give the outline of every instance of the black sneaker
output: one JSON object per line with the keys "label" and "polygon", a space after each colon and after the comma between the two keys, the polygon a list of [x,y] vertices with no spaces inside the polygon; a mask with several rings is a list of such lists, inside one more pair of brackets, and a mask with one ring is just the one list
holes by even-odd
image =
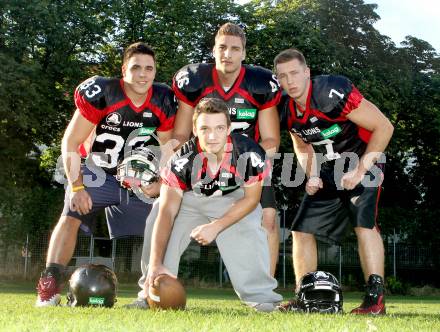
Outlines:
{"label": "black sneaker", "polygon": [[131,303],[124,305],[123,308],[130,309],[136,309],[145,310],[149,309],[149,305],[146,299],[142,299],[138,298]]}

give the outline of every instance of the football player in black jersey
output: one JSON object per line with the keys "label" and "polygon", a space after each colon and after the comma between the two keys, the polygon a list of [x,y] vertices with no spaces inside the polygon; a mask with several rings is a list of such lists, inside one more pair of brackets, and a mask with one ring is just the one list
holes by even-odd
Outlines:
{"label": "football player in black jersey", "polygon": [[[91,232],[93,217],[97,212],[109,207],[117,207],[126,213],[124,223],[109,224],[109,233],[114,236],[137,234],[143,234],[146,218],[152,206],[134,195],[129,195],[126,189],[122,188],[116,177],[117,166],[125,157],[140,146],[147,148],[165,144],[170,139],[177,105],[171,88],[163,84],[155,83],[156,66],[154,51],[146,44],[140,42],[131,45],[125,50],[122,68],[123,79],[94,76],[78,86],[75,92],[75,103],[77,108],[67,128],[62,141],[62,156],[68,183],[66,190],[64,210],[51,236],[45,268],[37,286],[38,294],[36,306],[51,306],[59,304],[64,270],[71,258],[76,244],[78,228]],[[94,136],[85,165],[81,165],[81,158],[77,152],[80,146],[94,131]],[[155,182],[141,188],[144,194],[149,197],[156,197],[160,191],[160,182]]]}
{"label": "football player in black jersey", "polygon": [[384,153],[393,133],[393,126],[374,104],[365,99],[351,82],[343,76],[325,75],[310,78],[310,71],[302,53],[295,49],[288,49],[277,55],[274,61],[275,70],[279,81],[286,93],[279,105],[281,125],[289,130],[293,143],[294,150],[307,177],[305,196],[292,226],[294,269],[297,283],[305,273],[317,270],[317,259],[316,238],[338,244],[343,237],[347,224],[352,223],[358,240],[358,247],[361,264],[367,284],[367,291],[361,306],[351,311],[357,314],[385,314],[384,293],[384,247],[377,223],[377,207],[383,175]]}
{"label": "football player in black jersey", "polygon": [[230,134],[231,129],[227,106],[222,100],[213,98],[203,98],[195,108],[193,120],[193,132],[195,137],[183,145],[170,160],[167,166],[162,172],[163,183],[160,197],[148,219],[146,227],[150,227],[152,218],[156,219],[152,230],[151,251],[145,288],[160,274],[177,275],[180,257],[193,238],[202,245],[207,245],[215,240],[229,273],[233,287],[243,302],[259,311],[273,311],[282,297],[273,291],[277,286],[277,282],[270,274],[269,261],[270,259],[266,233],[261,225],[262,210],[259,203],[264,179],[270,171],[270,162],[266,160],[264,150],[254,141],[239,134]]}
{"label": "football player in black jersey", "polygon": [[[223,99],[227,104],[231,118],[233,132],[242,134],[258,142],[271,157],[276,151],[280,143],[279,130],[279,121],[276,107],[281,94],[278,83],[271,71],[257,66],[242,65],[246,52],[246,38],[243,30],[237,25],[230,23],[225,23],[217,32],[213,49],[214,63],[207,63],[191,64],[184,67],[176,73],[173,82],[173,88],[179,101],[178,109],[173,137],[183,143],[187,141],[191,134],[191,121],[194,107],[202,97],[211,97]],[[261,204],[263,208],[263,224],[268,234],[271,257],[271,273],[274,275],[279,252],[279,234],[275,219],[276,215],[276,207],[275,194],[268,178],[263,189]]]}

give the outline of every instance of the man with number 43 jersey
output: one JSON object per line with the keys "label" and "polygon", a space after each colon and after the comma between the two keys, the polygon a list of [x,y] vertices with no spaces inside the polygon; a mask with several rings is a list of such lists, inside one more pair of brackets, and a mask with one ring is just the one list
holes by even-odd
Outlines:
{"label": "man with number 43 jersey", "polygon": [[145,289],[161,274],[177,275],[180,257],[192,239],[204,246],[216,241],[236,293],[243,302],[259,311],[269,312],[274,310],[282,297],[273,291],[277,286],[276,280],[270,275],[267,236],[261,224],[262,209],[259,203],[264,179],[270,171],[270,162],[266,160],[264,150],[254,141],[239,134],[230,134],[231,130],[227,107],[221,99],[207,98],[201,100],[195,109],[193,119],[193,130],[195,137],[183,145],[170,160],[167,166],[162,172],[163,183],[160,198],[155,204],[146,224],[146,235],[149,239],[152,233],[151,247],[147,247],[149,260],[143,268],[147,274]]}
{"label": "man with number 43 jersey", "polygon": [[[123,79],[94,76],[77,87],[74,98],[77,109],[65,132],[62,143],[62,156],[65,170],[68,181],[63,212],[51,236],[45,268],[37,285],[38,295],[36,306],[50,306],[59,305],[64,271],[72,256],[76,245],[77,232],[80,227],[87,232],[92,232],[93,220],[97,212],[107,208],[115,208],[116,213],[124,212],[124,218],[108,219],[109,232],[112,237],[137,234],[141,236],[145,227],[145,222],[152,205],[148,204],[122,187],[116,176],[117,168],[123,159],[141,146],[153,153],[160,152],[153,148],[165,144],[170,139],[175,117],[176,105],[174,94],[170,87],[153,82],[156,74],[155,52],[146,44],[140,42],[130,45],[124,52],[122,71]],[[81,158],[77,152],[82,144],[93,132],[94,134],[86,164],[81,166]],[[144,196],[152,198],[159,195],[161,182],[157,181],[141,187]]]}
{"label": "man with number 43 jersey", "polygon": [[[242,65],[246,52],[246,38],[243,30],[238,25],[227,23],[220,27],[216,35],[213,49],[214,63],[207,63],[191,64],[184,67],[176,73],[173,82],[173,89],[179,102],[173,137],[183,143],[189,139],[191,132],[191,121],[194,108],[198,101],[204,97],[219,98],[226,102],[231,119],[231,126],[233,133],[238,133],[248,137],[261,145],[270,158],[276,151],[280,143],[278,115],[276,108],[281,94],[277,80],[270,70],[257,66]],[[263,189],[261,203],[263,210],[263,227],[267,230],[271,255],[271,273],[274,275],[279,252],[279,237],[278,228],[275,221],[276,211],[276,204],[274,191],[268,178]]]}
{"label": "man with number 43 jersey", "polygon": [[[377,215],[377,207],[383,175],[384,153],[393,132],[393,126],[374,104],[365,99],[352,83],[343,76],[327,75],[317,76],[310,80],[310,71],[302,53],[295,49],[288,49],[277,55],[274,61],[275,70],[279,81],[286,93],[279,105],[279,109],[282,126],[290,131],[294,149],[299,161],[307,176],[306,193],[292,226],[293,242],[293,260],[297,284],[305,274],[317,270],[317,251],[315,238],[332,243],[339,243],[344,236],[347,224],[352,224],[358,240],[358,246],[361,264],[367,284],[367,290],[362,305],[351,312],[358,314],[385,314],[383,281],[384,275],[384,247],[376,221]],[[281,307],[283,310],[295,309],[295,301]]]}

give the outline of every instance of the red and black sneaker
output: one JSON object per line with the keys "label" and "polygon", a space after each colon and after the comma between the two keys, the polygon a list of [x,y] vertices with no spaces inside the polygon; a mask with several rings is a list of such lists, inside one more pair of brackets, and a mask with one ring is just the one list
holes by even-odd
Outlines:
{"label": "red and black sneaker", "polygon": [[61,288],[53,274],[49,272],[43,272],[41,276],[37,285],[37,289],[38,295],[35,306],[37,307],[56,306],[60,304],[61,298]]}
{"label": "red and black sneaker", "polygon": [[386,314],[386,310],[384,296],[384,285],[382,277],[373,273],[368,279],[368,283],[366,287],[366,293],[363,300],[362,304],[356,308],[351,311],[352,314],[363,314],[382,315]]}

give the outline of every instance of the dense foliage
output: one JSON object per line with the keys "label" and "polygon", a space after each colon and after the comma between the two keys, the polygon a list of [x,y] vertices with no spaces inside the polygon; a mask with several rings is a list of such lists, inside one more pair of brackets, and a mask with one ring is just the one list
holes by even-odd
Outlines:
{"label": "dense foliage", "polygon": [[[63,198],[63,188],[52,179],[63,131],[74,109],[72,94],[75,85],[93,74],[120,75],[121,50],[132,41],[145,40],[157,50],[158,68],[157,80],[170,83],[173,73],[186,63],[210,61],[214,32],[225,21],[244,23],[248,39],[246,62],[271,67],[273,58],[281,50],[293,46],[303,50],[314,74],[330,73],[347,75],[367,98],[376,104],[391,120],[395,127],[394,137],[388,149],[387,170],[380,218],[384,235],[392,234],[394,229],[409,242],[435,245],[440,239],[436,228],[440,213],[440,59],[434,48],[424,41],[408,35],[398,48],[389,37],[380,34],[372,25],[380,18],[375,11],[376,5],[364,4],[363,0],[299,0],[279,1],[255,0],[245,5],[239,5],[230,0],[204,1],[200,0],[174,1],[129,0],[117,1],[106,0],[66,1],[41,0],[37,1],[7,0],[0,3],[0,60],[2,71],[0,86],[0,233],[3,239],[23,239],[27,233],[37,236],[46,232],[57,220]],[[281,203],[294,208],[300,199],[301,188],[286,190],[279,186],[278,195]],[[283,135],[281,152],[293,152],[288,137]]]}

